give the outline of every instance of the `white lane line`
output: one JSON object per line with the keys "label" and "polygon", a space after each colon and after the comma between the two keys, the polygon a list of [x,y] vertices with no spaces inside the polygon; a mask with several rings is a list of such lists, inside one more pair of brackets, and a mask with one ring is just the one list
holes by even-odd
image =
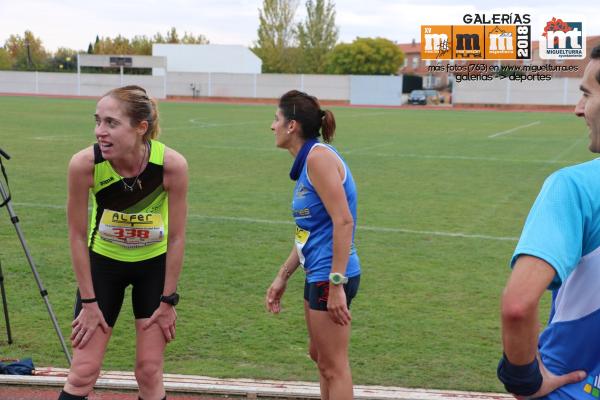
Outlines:
{"label": "white lane line", "polygon": [[[356,228],[360,230],[378,232],[405,233],[410,234],[439,236],[450,237],[471,238],[488,240],[507,241],[517,241],[518,237],[507,237],[477,234],[471,234],[459,232],[428,231],[407,229],[403,228],[383,227],[360,225]],[[274,225],[294,225],[293,221],[260,219],[245,217],[219,216],[213,216],[198,214],[189,214],[188,217],[194,219],[204,219],[222,221],[228,221],[248,223],[256,223]],[[49,204],[25,203],[19,202],[14,204],[15,206],[36,208],[55,209],[65,210],[65,206]]]}
{"label": "white lane line", "polygon": [[575,140],[569,147],[568,147],[562,151],[549,161],[552,162],[556,162],[560,160],[563,156],[567,154],[573,149],[581,143],[585,138],[586,137]]}
{"label": "white lane line", "polygon": [[[524,159],[508,159],[493,157],[481,157],[453,155],[435,155],[408,153],[381,153],[361,152],[368,148],[354,148],[356,149],[342,150],[338,151],[344,155],[358,155],[364,157],[378,157],[401,158],[424,159],[422,160],[434,159],[453,160],[476,161],[499,162],[522,163],[563,164],[565,161],[560,161],[533,159],[528,160]],[[277,152],[282,150],[275,147],[262,147],[240,146],[218,145],[196,145],[195,147],[207,149],[220,150],[260,151],[273,152]],[[386,144],[375,145],[369,148],[381,147],[391,145],[388,143]]]}
{"label": "white lane line", "polygon": [[[563,162],[545,160],[535,159],[528,160],[522,159],[508,159],[493,157],[477,157],[471,156],[449,155],[429,155],[421,154],[399,153],[395,154],[391,153],[369,153],[367,154],[358,154],[361,156],[372,156],[381,157],[402,158],[427,159],[461,160],[472,161],[506,162],[527,163],[559,164]],[[343,150],[341,153],[344,154]]]}
{"label": "white lane line", "polygon": [[537,125],[541,123],[541,121],[534,121],[534,122],[524,125],[518,126],[514,128],[507,130],[499,132],[493,134],[488,136],[488,138],[493,138],[497,137],[514,132],[518,130]]}
{"label": "white lane line", "polygon": [[[478,234],[471,234],[459,232],[428,231],[399,228],[380,227],[372,226],[360,225],[356,228],[360,230],[378,232],[405,233],[409,234],[438,236],[451,237],[470,238],[503,241],[517,241],[518,237],[506,237]],[[290,221],[261,219],[242,217],[218,216],[211,216],[196,214],[190,214],[189,218],[203,219],[224,220],[228,221],[254,223],[258,223],[274,225],[294,225],[294,223]]]}
{"label": "white lane line", "polygon": [[280,151],[282,150],[275,147],[258,147],[238,146],[216,145],[200,145],[196,147],[207,149],[224,150],[231,150],[254,151],[266,151],[270,152],[275,151]]}
{"label": "white lane line", "polygon": [[387,115],[391,115],[391,113],[387,112],[372,112],[370,113],[362,113],[346,115],[341,115],[338,117],[340,122],[347,118],[358,118],[376,116]]}
{"label": "white lane line", "polygon": [[396,143],[383,143],[375,145],[371,146],[361,147],[344,151],[341,153],[348,154],[353,154],[355,153],[382,147],[390,146]]}
{"label": "white lane line", "polygon": [[[184,130],[190,130],[200,128],[213,128],[234,126],[255,125],[260,124],[264,125],[268,128],[270,125],[270,121],[267,117],[263,120],[255,120],[235,122],[213,122],[199,118],[190,118],[188,121],[191,125],[183,126],[166,126],[160,129],[167,131]],[[371,113],[356,114],[340,117],[341,119],[350,118],[357,118],[377,116],[389,114],[385,112],[373,112]]]}
{"label": "white lane line", "polygon": [[67,211],[66,210],[66,203],[65,205],[43,204],[38,203],[18,202],[14,202],[13,205],[19,207],[41,208],[52,209],[59,209]]}
{"label": "white lane line", "polygon": [[52,141],[70,141],[80,139],[88,139],[93,140],[93,138],[91,137],[86,137],[79,135],[48,135],[44,136],[35,136],[29,139],[35,140]]}
{"label": "white lane line", "polygon": [[449,237],[472,238],[488,240],[507,241],[518,241],[518,237],[509,237],[497,236],[478,234],[471,234],[459,232],[428,231],[407,229],[403,228],[395,228],[379,227],[363,226],[359,225],[356,229],[362,230],[380,232],[409,233],[408,234],[424,235],[441,236]]}

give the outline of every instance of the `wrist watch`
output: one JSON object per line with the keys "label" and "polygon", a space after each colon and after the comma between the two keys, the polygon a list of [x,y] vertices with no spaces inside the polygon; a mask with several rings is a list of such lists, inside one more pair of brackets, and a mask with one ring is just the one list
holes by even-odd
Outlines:
{"label": "wrist watch", "polygon": [[333,273],[329,273],[329,282],[334,285],[336,286],[347,283],[348,282],[348,278],[342,274],[337,272]]}
{"label": "wrist watch", "polygon": [[178,303],[180,298],[178,293],[177,292],[173,292],[173,293],[167,296],[161,295],[160,297],[160,301],[171,305],[172,306],[176,306]]}

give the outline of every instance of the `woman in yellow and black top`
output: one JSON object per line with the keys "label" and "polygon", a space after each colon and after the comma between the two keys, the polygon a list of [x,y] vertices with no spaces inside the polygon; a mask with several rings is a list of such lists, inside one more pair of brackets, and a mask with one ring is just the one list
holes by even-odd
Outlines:
{"label": "woman in yellow and black top", "polygon": [[[97,143],[74,155],[69,165],[67,211],[72,262],[78,283],[75,318],[71,337],[74,353],[68,379],[58,400],[86,399],[97,379],[106,348],[123,301],[125,288],[132,284],[132,301],[136,323],[136,361],[135,372],[141,400],[166,399],[162,376],[164,351],[167,343],[175,338],[176,305],[179,299],[176,289],[183,261],[187,207],[186,200],[188,180],[186,160],[178,153],[155,140],[159,131],[157,106],[142,87],[128,86],[110,91],[98,101],[95,114]],[[88,199],[91,192],[93,206],[92,216],[88,227]]]}

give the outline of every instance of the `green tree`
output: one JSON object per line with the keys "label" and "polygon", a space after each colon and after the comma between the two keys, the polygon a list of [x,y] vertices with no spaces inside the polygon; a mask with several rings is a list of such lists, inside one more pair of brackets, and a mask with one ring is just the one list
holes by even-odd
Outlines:
{"label": "green tree", "polygon": [[96,42],[94,48],[94,54],[126,54],[127,52],[122,53],[117,50],[117,46],[116,42],[118,42],[121,50],[123,50],[123,43],[125,38],[119,35],[115,38],[105,37],[99,38]]}
{"label": "green tree", "polygon": [[100,44],[100,40],[98,34],[95,39],[95,41],[93,47],[93,54],[99,54],[98,52]]}
{"label": "green tree", "polygon": [[44,48],[41,39],[35,37],[30,30],[25,31],[23,36],[17,35],[11,35],[6,41],[4,47],[14,61],[13,68],[20,70],[37,70],[44,69],[48,58],[48,54]]}
{"label": "green tree", "polygon": [[0,48],[0,70],[9,70],[12,68],[13,64],[13,60],[10,54],[5,48],[1,47]]}
{"label": "green tree", "polygon": [[404,59],[404,53],[392,41],[382,38],[358,38],[350,44],[338,44],[330,54],[327,71],[334,74],[377,75],[387,75],[396,74]]}
{"label": "green tree", "polygon": [[175,27],[172,27],[167,33],[164,37],[159,31],[154,35],[152,39],[152,43],[171,44],[209,44],[209,40],[203,35],[199,33],[196,37],[193,33],[184,32],[184,36],[180,38]]}
{"label": "green tree", "polygon": [[294,22],[294,17],[298,4],[298,0],[263,0],[263,8],[259,10],[259,19],[258,38],[253,49],[254,53],[262,60],[262,72],[284,73],[295,72],[299,69],[298,62],[299,58],[298,50],[293,47],[296,45],[296,28]]}
{"label": "green tree", "polygon": [[327,57],[337,43],[339,31],[335,24],[335,4],[328,0],[308,0],[306,4],[307,18],[303,23],[299,23],[297,28],[298,34],[299,47],[301,51],[303,60],[301,68],[303,73],[322,73],[326,72],[327,64]]}
{"label": "green tree", "polygon": [[88,46],[87,53],[88,54],[93,54],[94,52],[93,46],[91,42],[90,42]]}
{"label": "green tree", "polygon": [[153,43],[151,39],[144,35],[137,35],[132,38],[130,43],[131,47],[132,54],[141,55],[152,55],[152,45]]}
{"label": "green tree", "polygon": [[184,36],[181,38],[180,43],[185,44],[209,44],[209,40],[203,35],[200,34],[196,36],[195,37],[193,33],[184,32]]}
{"label": "green tree", "polygon": [[174,44],[179,44],[180,42],[179,36],[177,32],[175,27],[172,27],[170,31],[167,34],[166,39],[167,43]]}
{"label": "green tree", "polygon": [[72,49],[64,48],[61,47],[54,53],[53,57],[49,58],[47,65],[48,70],[53,71],[62,71],[73,72],[77,70],[77,51]]}

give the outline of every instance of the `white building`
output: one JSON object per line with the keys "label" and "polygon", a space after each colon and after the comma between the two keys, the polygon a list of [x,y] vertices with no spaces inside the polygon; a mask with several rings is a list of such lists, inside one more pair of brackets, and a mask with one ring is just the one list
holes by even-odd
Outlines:
{"label": "white building", "polygon": [[[262,61],[247,47],[240,45],[216,45],[210,44],[206,45],[186,44],[153,44],[152,52],[153,56],[163,56],[167,58],[167,72],[233,73],[244,73],[261,74]],[[162,75],[163,71],[159,69],[153,69],[153,75]]]}

